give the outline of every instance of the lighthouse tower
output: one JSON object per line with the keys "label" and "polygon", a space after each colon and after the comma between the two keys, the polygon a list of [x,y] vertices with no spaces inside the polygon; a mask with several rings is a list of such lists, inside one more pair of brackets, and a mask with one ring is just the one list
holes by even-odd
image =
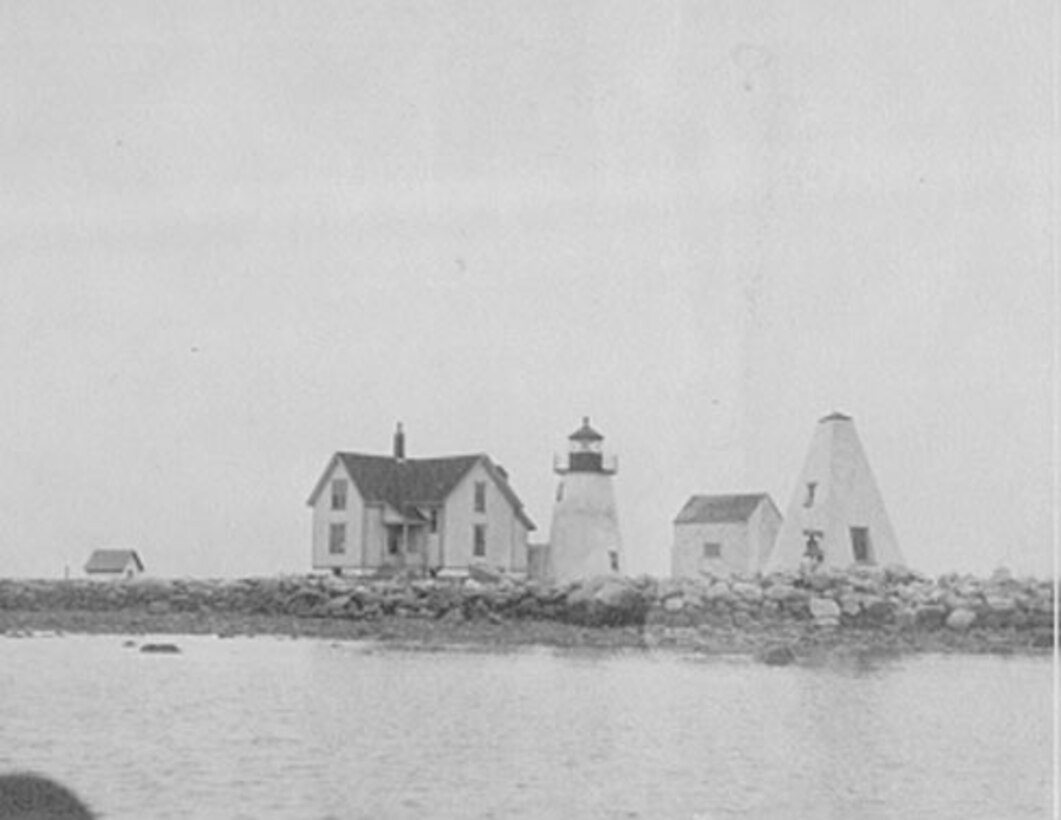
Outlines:
{"label": "lighthouse tower", "polygon": [[622,550],[612,480],[617,468],[615,456],[606,458],[602,451],[603,436],[591,427],[588,418],[584,416],[582,426],[569,436],[569,450],[566,457],[557,458],[554,469],[561,477],[557,490],[550,532],[550,542],[545,574],[550,580],[561,582],[620,572],[622,568]]}

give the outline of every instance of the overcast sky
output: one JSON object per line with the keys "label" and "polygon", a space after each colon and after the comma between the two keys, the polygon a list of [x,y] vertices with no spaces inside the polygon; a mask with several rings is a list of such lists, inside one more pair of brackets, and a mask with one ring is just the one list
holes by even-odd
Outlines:
{"label": "overcast sky", "polygon": [[862,2],[344,2],[287,3],[0,0],[0,574],[58,576],[100,546],[137,546],[154,575],[237,575],[309,570],[311,489],[335,449],[388,453],[395,420],[404,420],[412,457],[485,451],[506,468],[545,540],[555,484],[551,458],[587,414],[621,460],[615,488],[631,570],[666,573],[672,520],[690,493],[767,490],[784,510],[819,417],[835,409],[852,414],[909,564],[927,571],[1051,573],[1055,505],[1052,385],[1057,297],[1050,244],[1056,235],[1053,10],[1050,0]]}

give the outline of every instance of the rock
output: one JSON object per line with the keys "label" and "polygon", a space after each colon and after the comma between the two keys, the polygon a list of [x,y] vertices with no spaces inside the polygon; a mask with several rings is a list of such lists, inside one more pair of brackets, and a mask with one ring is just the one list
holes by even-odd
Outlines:
{"label": "rock", "polygon": [[810,614],[817,620],[825,618],[829,618],[838,619],[841,613],[841,609],[837,602],[828,598],[816,597],[810,599],[809,604]]}
{"label": "rock", "polygon": [[951,612],[946,619],[946,626],[951,629],[957,631],[964,631],[970,628],[976,620],[977,616],[975,612],[969,609],[959,608]]}
{"label": "rock", "polygon": [[705,590],[703,596],[706,603],[710,605],[717,604],[727,604],[731,603],[735,600],[735,596],[727,583],[723,581],[714,583]]}
{"label": "rock", "polygon": [[762,661],[767,665],[776,666],[785,666],[795,662],[796,656],[793,650],[788,645],[777,645],[768,648],[764,651],[761,657]]}
{"label": "rock", "polygon": [[797,596],[798,594],[794,586],[786,583],[778,583],[770,586],[765,593],[765,597],[769,600],[779,602],[783,602]]}
{"label": "rock", "polygon": [[1013,612],[1016,608],[1016,602],[1011,598],[995,595],[988,595],[986,598],[986,604],[993,612],[1004,613]]}
{"label": "rock", "polygon": [[163,615],[170,614],[172,608],[169,602],[162,600],[156,600],[149,603],[147,609],[148,613],[154,615]]}
{"label": "rock", "polygon": [[759,602],[763,599],[764,595],[762,587],[757,584],[748,582],[738,582],[733,584],[732,591],[736,596],[742,600],[752,602]]}
{"label": "rock", "polygon": [[882,624],[889,623],[895,619],[895,609],[891,602],[886,599],[877,597],[872,597],[863,600],[862,603],[863,612],[868,621],[874,624]]}
{"label": "rock", "polygon": [[916,609],[915,613],[916,623],[918,627],[926,629],[937,629],[942,626],[946,618],[946,610],[944,606],[933,604],[929,604]]}
{"label": "rock", "polygon": [[681,611],[684,607],[685,602],[682,596],[676,595],[666,598],[663,602],[664,609],[669,612],[676,612]]}
{"label": "rock", "polygon": [[852,617],[856,617],[862,612],[862,604],[861,597],[857,594],[853,593],[849,593],[842,596],[839,601],[840,610],[845,615]]}
{"label": "rock", "polygon": [[181,652],[180,648],[176,645],[171,643],[148,643],[141,646],[139,650],[141,653],[162,654],[177,654]]}
{"label": "rock", "polygon": [[1012,581],[1012,574],[1006,567],[999,567],[993,571],[990,577],[990,581],[993,583],[1004,583]]}
{"label": "rock", "polygon": [[917,611],[912,608],[903,606],[899,608],[895,611],[895,622],[900,629],[913,629],[917,624]]}

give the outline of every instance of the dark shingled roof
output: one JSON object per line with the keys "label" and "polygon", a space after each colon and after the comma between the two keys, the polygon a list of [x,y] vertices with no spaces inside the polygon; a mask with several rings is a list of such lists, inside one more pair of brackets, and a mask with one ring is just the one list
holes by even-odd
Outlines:
{"label": "dark shingled roof", "polygon": [[85,566],[85,572],[123,572],[130,559],[134,561],[140,572],[144,571],[143,563],[135,550],[121,549],[100,549],[93,552]]}
{"label": "dark shingled roof", "polygon": [[[396,459],[392,457],[357,453],[337,452],[333,458],[341,461],[366,503],[385,503],[414,520],[419,514],[414,508],[441,506],[467,473],[480,462],[512,505],[517,516],[531,530],[536,529],[523,510],[523,505],[509,485],[505,472],[484,454],[467,455],[422,459]],[[331,462],[308,501],[312,505],[322,490],[332,467]]]}
{"label": "dark shingled roof", "polygon": [[582,426],[568,437],[571,440],[596,441],[603,441],[603,436],[589,425],[589,417],[583,417]]}
{"label": "dark shingled roof", "polygon": [[695,495],[689,498],[675,520],[674,524],[691,523],[741,523],[747,521],[759,505],[764,499],[773,504],[766,493],[723,495]]}

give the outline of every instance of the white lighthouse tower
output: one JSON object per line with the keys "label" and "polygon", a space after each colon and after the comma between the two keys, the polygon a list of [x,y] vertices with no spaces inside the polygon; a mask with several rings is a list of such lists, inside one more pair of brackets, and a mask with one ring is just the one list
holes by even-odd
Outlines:
{"label": "white lighthouse tower", "polygon": [[622,566],[622,549],[612,479],[618,468],[614,455],[606,458],[602,451],[603,436],[591,427],[588,418],[584,416],[582,426],[569,436],[569,450],[566,457],[557,459],[553,469],[561,476],[557,491],[550,532],[550,542],[545,574],[551,581],[564,582],[595,576],[620,573]]}

